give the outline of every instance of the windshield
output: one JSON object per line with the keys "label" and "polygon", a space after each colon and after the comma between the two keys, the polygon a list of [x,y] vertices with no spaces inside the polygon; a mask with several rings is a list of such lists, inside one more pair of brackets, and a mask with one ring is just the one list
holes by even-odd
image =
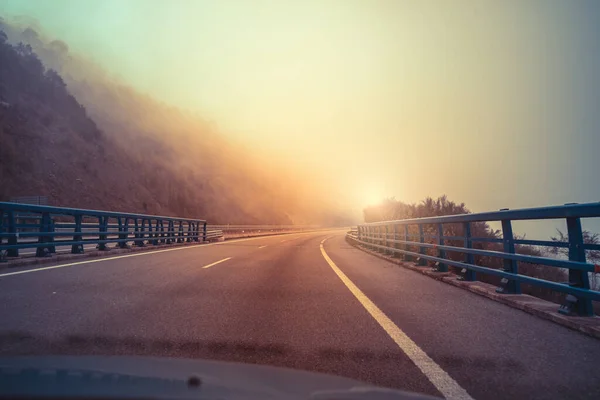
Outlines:
{"label": "windshield", "polygon": [[[328,374],[365,386],[377,386],[451,399],[600,398],[597,373],[600,351],[600,191],[598,172],[600,89],[600,4],[592,1],[306,1],[0,0],[0,368],[15,356],[128,356],[233,362]],[[308,392],[346,387],[336,384],[310,384]]]}

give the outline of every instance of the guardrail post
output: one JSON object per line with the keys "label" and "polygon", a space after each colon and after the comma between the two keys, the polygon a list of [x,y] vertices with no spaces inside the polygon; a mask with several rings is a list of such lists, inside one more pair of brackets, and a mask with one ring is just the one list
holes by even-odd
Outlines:
{"label": "guardrail post", "polygon": [[357,239],[359,240],[363,240],[361,239],[362,237],[362,227],[359,225],[357,225]]}
{"label": "guardrail post", "polygon": [[154,241],[152,244],[156,246],[157,245],[161,242],[160,241],[158,238],[160,237],[160,233],[158,233],[160,229],[160,220],[158,219],[157,218],[156,223],[154,226]]}
{"label": "guardrail post", "polygon": [[[571,218],[566,218],[567,222],[567,227],[569,246],[569,260],[586,263],[586,258],[582,228],[580,218],[569,217]],[[559,310],[560,313],[567,314],[574,310],[579,316],[593,316],[594,314],[591,300],[569,294],[566,298],[566,301]],[[590,290],[590,286],[588,272],[574,269],[569,269],[569,286]]]}
{"label": "guardrail post", "polygon": [[[38,239],[38,243],[50,243],[54,239],[49,234],[52,230],[52,223],[50,215],[48,212],[44,212],[40,221],[39,234]],[[50,253],[55,252],[54,246],[49,245],[47,246],[41,246],[37,247],[36,252],[36,257],[41,257],[45,256]]]}
{"label": "guardrail post", "polygon": [[372,249],[376,251],[378,250],[378,246],[377,248],[376,246],[378,242],[377,232],[377,228],[378,227],[374,226],[372,228],[372,245],[373,243]]}
{"label": "guardrail post", "polygon": [[166,244],[166,238],[167,234],[165,233],[164,222],[161,218],[160,223],[160,231],[161,243]]}
{"label": "guardrail post", "polygon": [[[48,237],[47,242],[52,244],[47,247],[47,250],[51,253],[56,253],[56,248],[54,244],[55,239],[53,235],[48,235]],[[54,220],[50,217],[49,230],[50,234],[55,232],[55,225]]]}
{"label": "guardrail post", "polygon": [[[393,244],[393,248],[397,250],[399,248],[399,244],[395,241],[397,241],[399,240],[398,235],[398,231],[397,226],[395,223],[393,226],[393,239],[395,242]],[[399,255],[400,254],[396,251],[392,251],[393,257],[398,257]]]}
{"label": "guardrail post", "polygon": [[140,245],[137,243],[140,241],[136,240],[139,238],[139,230],[138,219],[136,218],[134,218],[134,239],[133,244],[136,246]]}
{"label": "guardrail post", "polygon": [[152,245],[156,245],[157,244],[153,228],[153,224],[152,219],[148,219],[148,244]]}
{"label": "guardrail post", "polygon": [[192,240],[191,235],[192,237],[193,223],[190,221],[188,221],[187,224],[186,240],[184,241],[189,242],[193,241]]}
{"label": "guardrail post", "polygon": [[[424,243],[425,242],[423,228],[423,224],[418,224],[419,237],[419,241],[420,243]],[[427,265],[427,261],[424,257],[419,257],[418,259],[418,263],[417,265],[421,266],[425,266]],[[422,246],[420,246],[419,250],[419,254],[424,255],[426,254],[426,248]]]}
{"label": "guardrail post", "polygon": [[374,250],[376,249],[374,245],[375,243],[375,227],[373,226],[371,226],[367,229],[369,229],[369,243],[372,245],[368,247],[372,250]]}
{"label": "guardrail post", "polygon": [[[471,227],[469,222],[463,223],[464,235],[464,247],[469,249],[472,248],[471,231]],[[466,268],[462,270],[463,276],[458,278],[467,281],[476,281],[476,275],[474,271]],[[466,253],[466,264],[474,264],[474,259],[473,254]]]}
{"label": "guardrail post", "polygon": [[[409,229],[408,225],[404,225],[404,240],[405,242],[409,241]],[[412,256],[408,254],[404,254],[404,261],[410,262],[411,260],[412,262]],[[404,245],[404,249],[405,251],[409,251],[409,245],[405,243]]]}
{"label": "guardrail post", "polygon": [[[143,219],[142,222],[142,238],[146,238],[147,240],[146,244],[151,245],[152,243],[152,224],[150,219]],[[147,231],[145,228],[147,223]],[[146,232],[148,232],[147,236],[146,237]]]}
{"label": "guardrail post", "polygon": [[377,233],[377,228],[378,227],[374,226],[372,228],[372,245],[373,243],[372,249],[376,251],[379,249],[376,246],[378,242]]}
{"label": "guardrail post", "polygon": [[98,217],[99,223],[99,230],[100,234],[99,237],[98,250],[103,251],[108,250],[106,243],[101,241],[107,240],[108,222],[108,217],[104,216],[100,216]]}
{"label": "guardrail post", "polygon": [[203,242],[206,242],[207,240],[207,222],[204,222],[203,225]]}
{"label": "guardrail post", "polygon": [[178,237],[176,242],[179,243],[183,243],[184,241],[183,237],[184,235],[183,225],[183,221],[179,221],[178,233],[177,235]]}
{"label": "guardrail post", "polygon": [[[78,214],[74,216],[75,224],[73,239],[74,242],[80,242],[83,240],[82,235],[82,216]],[[73,244],[71,249],[71,253],[74,254],[80,254],[84,252],[83,244]]]}
{"label": "guardrail post", "polygon": [[[157,218],[154,225],[154,233],[150,235],[153,239],[152,240],[152,245],[158,245],[159,243],[159,238],[158,240],[159,234],[159,221]],[[150,220],[149,219],[149,223],[150,227],[152,225],[152,221]]]}
{"label": "guardrail post", "polygon": [[117,219],[118,225],[118,229],[119,233],[118,236],[119,240],[118,245],[119,248],[127,248],[127,244],[126,240],[128,236],[128,230],[129,218],[125,218],[125,223],[123,223],[122,218],[123,217],[118,217]]}
{"label": "guardrail post", "polygon": [[[10,210],[7,212],[8,224],[8,233],[10,234],[7,241],[8,245],[17,245],[18,240],[18,236],[15,219],[14,211]],[[7,257],[18,257],[19,253],[18,249],[7,249]]]}
{"label": "guardrail post", "polygon": [[[443,224],[439,222],[438,227],[438,235],[437,242],[438,246],[444,246],[444,237]],[[448,272],[448,268],[447,264],[441,262],[437,262],[435,270],[438,272]],[[438,248],[438,257],[444,259],[446,258],[446,253],[444,249]]]}
{"label": "guardrail post", "polygon": [[[503,251],[506,253],[515,254],[515,249],[514,238],[511,220],[501,220],[503,236]],[[496,292],[506,294],[521,294],[520,282],[506,278],[502,278],[501,283],[501,287],[496,288]],[[518,274],[518,264],[516,260],[503,259],[503,271],[511,273]]]}
{"label": "guardrail post", "polygon": [[[0,234],[4,233],[4,210],[2,209],[0,209]],[[5,253],[3,253],[0,249],[0,263],[5,262],[7,261],[5,257]],[[1,234],[0,237],[0,246],[2,245],[4,237]]]}
{"label": "guardrail post", "polygon": [[394,230],[392,225],[386,225],[386,232],[387,248],[388,246],[387,252],[393,257],[395,253],[393,249],[394,245],[393,240],[393,234]]}
{"label": "guardrail post", "polygon": [[373,226],[373,250],[375,251],[379,251],[379,247],[376,246],[379,244],[379,227],[375,226]]}
{"label": "guardrail post", "polygon": [[[388,225],[387,225],[383,228],[385,228],[385,240],[383,243],[383,244],[385,247],[389,247],[388,238],[387,234],[388,235],[390,230]],[[391,250],[389,249],[384,249],[384,254],[393,254]]]}
{"label": "guardrail post", "polygon": [[144,242],[145,244],[150,245],[152,244],[152,225],[151,220],[145,218],[143,219],[142,220],[142,238],[145,239]]}
{"label": "guardrail post", "polygon": [[165,243],[164,236],[164,228],[163,224],[162,219],[157,219],[155,235],[157,238],[157,243]]}
{"label": "guardrail post", "polygon": [[156,237],[157,234],[156,233],[158,230],[158,226],[156,226],[156,230],[154,231],[153,232],[152,220],[150,219],[148,219],[148,243],[152,245],[157,245],[158,243]]}
{"label": "guardrail post", "polygon": [[[41,218],[40,221],[38,237],[38,243],[45,243],[46,235],[45,237],[44,232],[46,232],[47,226],[47,218],[50,218],[49,217],[48,213],[43,213]],[[41,257],[46,256],[45,248],[41,246],[40,246],[36,248],[36,257]]]}
{"label": "guardrail post", "polygon": [[134,235],[136,239],[134,242],[135,245],[139,247],[143,247],[144,245],[144,231],[145,221],[146,220],[142,219],[138,223],[138,218],[135,218],[134,223],[134,227],[135,233]]}
{"label": "guardrail post", "polygon": [[[128,216],[125,220],[124,227],[124,239],[129,239],[129,231],[130,219]],[[128,248],[128,247],[127,240],[124,242],[123,243],[123,248]]]}
{"label": "guardrail post", "polygon": [[168,231],[166,243],[168,244],[172,244],[174,240],[174,222],[171,220],[169,220],[168,223]]}
{"label": "guardrail post", "polygon": [[199,222],[195,222],[194,224],[193,222],[193,234],[192,241],[196,241],[195,242],[199,241]]}

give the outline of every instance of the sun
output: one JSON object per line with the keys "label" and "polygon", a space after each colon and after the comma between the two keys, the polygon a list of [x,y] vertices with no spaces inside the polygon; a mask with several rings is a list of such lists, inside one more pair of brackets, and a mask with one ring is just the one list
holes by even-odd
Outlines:
{"label": "sun", "polygon": [[382,201],[384,197],[382,191],[375,188],[370,188],[363,191],[363,200],[365,204],[365,205],[369,206],[370,205],[374,205],[378,204]]}

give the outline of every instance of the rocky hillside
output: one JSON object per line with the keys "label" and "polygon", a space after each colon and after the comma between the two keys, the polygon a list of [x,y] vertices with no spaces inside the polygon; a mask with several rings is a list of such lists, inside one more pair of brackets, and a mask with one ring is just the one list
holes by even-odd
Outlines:
{"label": "rocky hillside", "polygon": [[[6,42],[6,36],[0,33],[0,161],[0,198],[6,200],[12,196],[32,194],[48,195],[54,203],[78,207],[95,207],[102,208],[120,204],[126,209],[143,209],[143,203],[151,204],[157,199],[149,189],[137,183],[130,171],[143,170],[145,165],[128,158],[124,152],[103,134],[85,110],[67,90],[64,81],[54,70],[46,69],[29,45],[13,46]],[[141,208],[133,198],[140,199]]]}

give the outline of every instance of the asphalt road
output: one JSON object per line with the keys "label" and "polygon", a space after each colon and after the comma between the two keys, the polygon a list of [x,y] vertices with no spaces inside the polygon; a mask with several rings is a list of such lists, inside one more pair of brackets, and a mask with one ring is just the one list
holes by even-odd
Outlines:
{"label": "asphalt road", "polygon": [[91,259],[61,268],[0,269],[0,354],[114,354],[201,358],[273,365],[330,373],[379,385],[446,397],[484,399],[515,399],[600,398],[600,341],[373,257],[347,244],[342,231],[305,233],[256,238],[154,252],[136,253],[98,262]]}

